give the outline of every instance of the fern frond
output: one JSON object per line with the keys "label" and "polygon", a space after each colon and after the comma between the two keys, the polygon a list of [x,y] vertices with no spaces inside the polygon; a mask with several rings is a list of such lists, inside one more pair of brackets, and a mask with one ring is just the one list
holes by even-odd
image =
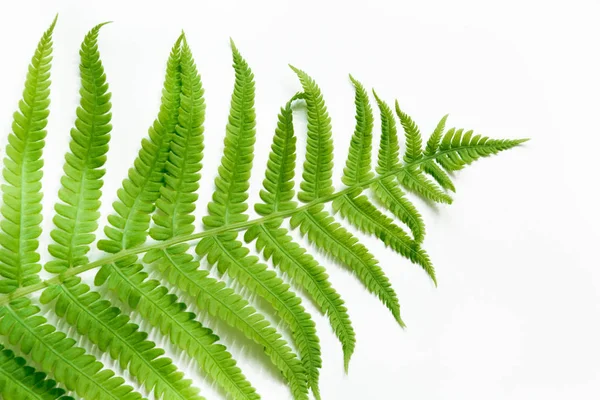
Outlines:
{"label": "fern frond", "polygon": [[16,357],[12,351],[0,345],[0,394],[4,399],[37,400],[54,400],[59,398],[62,400],[73,400],[71,397],[63,396],[65,392],[62,388],[58,388],[55,381],[46,378],[46,374],[38,371],[26,364],[26,360],[20,357]]}
{"label": "fern frond", "polygon": [[[194,298],[198,307],[213,316],[222,320],[232,327],[238,329],[247,337],[263,347],[266,353],[286,378],[294,386],[300,386],[306,379],[305,370],[300,362],[278,333],[262,315],[249,305],[247,301],[225,285],[225,283],[210,277],[208,271],[199,269],[199,262],[186,252],[189,246],[185,245],[171,247],[165,251],[159,250],[147,253],[146,262],[155,264],[169,282],[182,290]],[[233,377],[231,386],[245,386],[241,374],[230,373]],[[247,394],[240,394],[240,398],[256,398],[257,395]],[[198,249],[202,255],[204,249]]]}
{"label": "fern frond", "polygon": [[374,184],[371,186],[374,196],[401,221],[409,227],[413,235],[415,243],[422,243],[425,233],[425,227],[424,222],[420,214],[416,208],[406,197],[399,185],[394,182],[394,177],[387,177]]}
{"label": "fern frond", "polygon": [[378,164],[376,168],[376,172],[381,175],[389,172],[398,168],[399,164],[399,143],[395,118],[393,112],[387,103],[380,99],[375,91],[373,89],[373,93],[380,109],[381,125],[381,133],[380,146],[378,154]]}
{"label": "fern frond", "polygon": [[[334,211],[346,219],[353,225],[363,232],[377,236],[388,246],[400,254],[423,267],[435,282],[435,275],[428,256],[408,235],[389,218],[383,214],[363,195],[357,190],[355,193],[346,194],[335,199],[332,204]],[[345,183],[351,186],[372,179],[371,166],[371,135],[373,118],[367,93],[359,82],[352,79],[356,92],[356,127],[352,139],[346,168],[344,172]],[[407,123],[407,141],[419,141],[418,129],[413,129],[411,124]],[[400,111],[397,106],[399,115],[404,115]],[[347,179],[352,175],[354,179]]]}
{"label": "fern frond", "polygon": [[71,131],[70,151],[65,158],[64,172],[59,197],[62,202],[55,206],[56,215],[53,220],[56,228],[50,233],[55,243],[49,246],[49,252],[56,259],[46,264],[45,268],[52,273],[63,273],[67,268],[84,264],[88,262],[86,254],[95,237],[94,232],[97,228],[98,210],[100,206],[100,193],[104,171],[103,167],[105,160],[112,127],[110,123],[111,95],[108,91],[108,85],[98,50],[98,33],[103,24],[95,26],[86,36],[80,49],[81,98],[74,127]]}
{"label": "fern frond", "polygon": [[405,113],[400,109],[397,99],[395,105],[396,112],[404,129],[406,137],[406,150],[404,156],[404,162],[409,163],[419,160],[422,156],[422,138],[418,127],[411,117]]}
{"label": "fern frond", "polygon": [[189,234],[194,231],[194,218],[192,214],[195,209],[196,193],[199,186],[200,173],[204,147],[203,140],[205,105],[201,81],[190,48],[183,36],[181,54],[181,96],[178,120],[173,138],[170,144],[170,148],[164,174],[165,184],[161,189],[161,194],[156,203],[157,211],[153,217],[155,225],[150,231],[151,238],[158,240],[164,240],[175,236]]}
{"label": "fern frond", "polygon": [[55,227],[50,234],[55,243],[48,246],[50,253],[55,259],[45,265],[46,270],[52,273],[62,273],[68,268],[86,264],[88,260],[87,254],[91,244],[95,239],[95,232],[98,226],[101,189],[103,184],[102,178],[105,173],[104,167],[111,128],[111,99],[98,48],[98,36],[100,28],[106,24],[100,24],[93,28],[85,37],[80,50],[81,61],[80,68],[81,82],[80,97],[80,105],[77,109],[77,118],[71,131],[70,152],[65,155],[64,174],[61,180],[62,185],[58,194],[61,202],[55,205],[56,215],[53,220]]}
{"label": "fern frond", "polygon": [[163,172],[168,155],[170,143],[175,131],[178,120],[181,88],[180,63],[180,49],[182,37],[180,37],[174,45],[167,63],[167,68],[159,114],[148,132],[150,138],[142,140],[142,146],[134,163],[134,167],[129,170],[128,178],[124,180],[118,192],[119,200],[113,203],[113,207],[116,214],[109,216],[110,226],[105,226],[105,233],[108,239],[99,241],[98,247],[109,253],[114,253],[133,247],[144,242],[147,236],[154,205],[160,194],[160,188],[163,182]]}
{"label": "fern frond", "polygon": [[[56,206],[55,228],[51,234],[56,243],[49,246],[50,253],[58,259],[47,264],[46,269],[50,272],[61,273],[70,268],[86,263],[90,244],[95,238],[94,232],[97,226],[100,191],[102,185],[103,167],[108,147],[110,124],[110,96],[98,51],[97,38],[102,24],[93,28],[86,36],[81,47],[81,73],[82,79],[81,102],[70,146],[71,152],[67,153],[59,198],[64,202]],[[119,361],[122,368],[127,369],[149,391],[154,390],[155,396],[186,400],[199,399],[197,392],[177,369],[169,358],[161,357],[164,351],[156,347],[154,343],[146,340],[147,334],[138,330],[138,326],[129,322],[129,318],[109,302],[101,299],[101,295],[80,282],[79,277],[64,279],[63,284],[50,287],[43,292],[41,300],[45,305],[56,299],[54,310],[57,315],[66,319],[68,323],[76,328],[79,334],[87,336],[101,351],[109,353],[111,357]]]}
{"label": "fern frond", "polygon": [[260,192],[260,197],[263,202],[255,205],[255,211],[260,215],[264,216],[281,211],[293,210],[298,206],[294,199],[294,193],[295,160],[296,138],[294,134],[292,104],[291,99],[280,112],[278,116],[278,122],[272,144],[264,180],[263,181],[263,188]]}
{"label": "fern frond", "polygon": [[424,154],[427,156],[431,156],[435,154],[439,147],[439,144],[444,133],[446,122],[448,117],[447,113],[438,123],[432,134],[428,140]]}
{"label": "fern frond", "polygon": [[[136,296],[135,308],[140,315],[152,325],[160,329],[161,333],[170,337],[171,342],[198,362],[206,372],[229,392],[233,393],[243,399],[248,398],[256,398],[254,390],[235,366],[230,354],[226,352],[222,346],[215,343],[218,339],[211,331],[195,320],[196,316],[192,313],[186,311],[187,307],[184,303],[178,301],[177,296],[173,294],[157,280],[149,279],[147,274],[139,264],[133,264],[123,268],[108,265],[104,266],[102,276],[106,276],[106,285],[124,302],[129,302],[132,296]],[[223,302],[230,300],[217,297],[215,302]],[[211,306],[204,304],[212,312]]]}
{"label": "fern frond", "polygon": [[233,223],[246,221],[248,217],[245,213],[248,207],[246,203],[253,156],[253,148],[255,141],[254,81],[254,76],[246,61],[242,57],[232,41],[233,65],[235,72],[235,84],[231,102],[231,109],[226,130],[225,147],[218,175],[215,180],[216,189],[208,206],[209,214],[203,218],[204,225],[208,227],[217,227]]}
{"label": "fern frond", "polygon": [[[253,75],[248,65],[232,42],[235,84],[231,102],[231,110],[226,131],[224,154],[215,183],[216,188],[212,201],[208,206],[208,215],[203,220],[206,227],[215,227],[248,220],[246,213],[250,173],[252,164],[255,134],[254,87]],[[321,363],[319,343],[314,323],[301,305],[301,300],[278,277],[263,264],[257,262],[257,257],[248,256],[249,251],[236,239],[236,234],[226,234],[204,239],[197,245],[197,254],[202,257],[206,255],[210,264],[218,263],[220,273],[227,273],[242,285],[271,303],[280,316],[289,324],[302,361],[308,375],[309,385],[318,393],[317,378]],[[296,398],[306,398],[306,386],[302,384],[292,388]]]}
{"label": "fern frond", "polygon": [[303,97],[306,103],[308,124],[306,156],[303,166],[302,180],[297,198],[303,202],[309,202],[328,195],[334,192],[332,181],[333,155],[333,147],[331,121],[320,89],[314,80],[303,71],[290,66],[298,76],[304,92]]}
{"label": "fern frond", "polygon": [[[204,249],[200,256],[206,254],[209,264],[216,264],[221,273],[227,271],[228,275],[253,292],[259,295],[270,303],[286,323],[290,325],[297,348],[308,377],[309,386],[318,394],[318,370],[321,366],[320,348],[315,326],[309,314],[305,312],[300,299],[289,288],[273,271],[267,269],[266,265],[259,263],[257,257],[248,255],[249,251],[239,242],[235,238],[235,233],[227,236],[224,235],[201,241],[198,247]],[[303,384],[302,385],[292,388],[296,399],[307,398]]]}
{"label": "fern frond", "polygon": [[437,285],[434,269],[426,252],[417,245],[401,228],[394,224],[392,220],[383,214],[363,195],[353,197],[347,195],[336,199],[333,203],[333,208],[360,230],[369,234],[375,235],[388,246],[403,256],[422,267]]}
{"label": "fern frond", "polygon": [[136,324],[131,323],[129,317],[125,315],[116,307],[112,306],[110,302],[102,299],[100,294],[91,290],[88,286],[80,282],[79,277],[73,277],[64,281],[62,285],[48,288],[42,295],[40,301],[45,304],[55,301],[54,312],[60,317],[65,318],[70,325],[76,328],[78,333],[88,337],[101,351],[106,352],[114,359],[118,360],[122,369],[128,369],[133,377],[150,392],[154,392],[155,398],[162,398],[186,400],[199,400],[203,398],[198,395],[199,390],[191,385],[191,381],[183,379],[183,373],[179,371],[170,358],[164,356],[164,350],[156,347],[155,343],[146,339],[148,334],[140,330]]}
{"label": "fern frond", "polygon": [[86,353],[84,349],[76,346],[74,340],[66,337],[64,333],[58,331],[52,326],[46,323],[46,319],[39,314],[40,310],[25,298],[19,298],[8,305],[0,308],[0,334],[6,336],[9,343],[13,345],[18,345],[22,353],[29,355],[45,371],[51,371],[54,378],[68,389],[73,390],[82,397],[92,400],[135,400],[143,398],[129,386],[124,384],[123,378],[115,377],[111,370],[102,370],[103,365],[92,356]]}
{"label": "fern frond", "polygon": [[[344,353],[344,362],[347,367],[355,345],[355,335],[343,301],[335,290],[331,286],[324,268],[309,254],[288,235],[286,229],[281,228],[282,220],[276,220],[270,223],[254,226],[247,230],[244,237],[247,243],[256,241],[257,250],[262,252],[266,259],[271,259],[274,265],[285,272],[300,286],[310,294],[319,306],[322,312],[328,314],[332,327],[342,344]],[[291,105],[293,98],[280,112],[267,167],[266,175],[260,195],[263,202],[255,205],[256,212],[265,216],[284,210],[293,210],[297,205],[294,199],[294,174],[296,155],[296,140],[293,127],[293,115]]]}
{"label": "fern frond", "polygon": [[456,191],[454,184],[448,174],[434,162],[429,160],[423,163],[422,167],[423,171],[429,175],[444,189],[454,192]]}
{"label": "fern frond", "polygon": [[[81,97],[63,169],[49,251],[52,258],[44,268],[54,276],[42,282],[38,275],[41,256],[38,251],[42,217],[42,157],[49,112],[50,67],[55,20],[43,36],[32,59],[18,110],[15,115],[4,158],[0,231],[0,337],[29,362],[0,345],[0,398],[72,400],[64,390],[90,400],[139,400],[143,396],[76,343],[82,338],[115,360],[137,387],[157,400],[205,400],[173,362],[126,313],[82,282],[81,273],[98,268],[94,284],[105,285],[119,303],[125,303],[138,319],[160,331],[234,400],[256,400],[260,398],[218,336],[202,325],[173,291],[181,292],[198,310],[222,321],[259,345],[288,382],[294,400],[308,400],[310,391],[320,400],[318,382],[322,363],[320,344],[312,318],[287,282],[303,288],[327,317],[343,348],[346,371],[357,340],[344,303],[331,284],[325,268],[294,239],[284,225],[285,219],[314,246],[348,268],[391,312],[403,327],[397,295],[371,252],[341,224],[346,223],[380,239],[387,246],[424,269],[435,282],[435,272],[422,246],[425,230],[422,217],[405,194],[407,190],[428,201],[452,203],[447,191],[455,191],[452,174],[477,160],[517,146],[525,140],[493,140],[463,129],[446,129],[447,115],[440,120],[425,147],[417,124],[395,102],[395,112],[374,93],[382,121],[377,164],[372,166],[373,113],[366,88],[350,75],[355,90],[356,124],[342,178],[343,188],[336,192],[332,183],[333,147],[331,120],[319,85],[303,71],[291,66],[303,88],[281,109],[256,212],[261,216],[251,221],[247,212],[256,130],[254,74],[232,41],[235,80],[220,167],[202,231],[195,232],[195,214],[203,156],[205,107],[203,85],[184,34],[177,39],[168,59],[159,112],[119,192],[98,247],[105,254],[93,259],[90,252],[97,231],[106,156],[111,132],[111,98],[98,49],[98,36],[103,23],[89,31],[80,48]],[[203,259],[269,304],[291,334],[294,349],[248,299],[199,266]],[[308,134],[299,192],[295,193],[296,139],[294,134],[292,104],[300,99],[306,103]],[[64,318],[72,328],[73,339],[49,324],[30,296],[36,293],[53,317]],[[281,277],[247,248],[251,242],[267,261],[282,272]],[[396,116],[404,129],[405,149],[401,160]],[[148,277],[150,267],[157,278]],[[325,210],[329,202],[334,213]],[[237,238],[243,232],[245,244]]]}
{"label": "fern frond", "polygon": [[355,130],[351,140],[346,166],[343,173],[342,182],[349,187],[371,179],[374,175],[371,169],[372,136],[373,124],[373,112],[368,98],[368,94],[362,84],[350,76],[350,78],[355,88],[356,124]]}
{"label": "fern frond", "polygon": [[440,146],[440,155],[435,159],[438,161],[444,157],[450,157],[450,161],[461,166],[468,165],[482,158],[498,154],[499,152],[509,150],[529,140],[527,139],[510,140],[506,139],[491,139],[487,137],[479,135],[473,135],[473,131],[455,130],[457,131],[448,131],[444,137]]}
{"label": "fern frond", "polygon": [[[374,195],[382,204],[411,229],[415,241],[420,244],[423,240],[425,231],[425,226],[421,216],[414,205],[405,197],[404,193],[398,185],[394,183],[393,178],[387,177],[377,182],[372,185],[372,190]],[[381,125],[381,139],[376,170],[378,174],[385,174],[399,167],[399,147],[395,117],[389,105],[379,98],[375,91],[372,91],[375,97],[380,111]]]}
{"label": "fern frond", "polygon": [[[199,184],[203,145],[203,127],[205,106],[201,81],[191,51],[183,35],[181,54],[181,98],[176,133],[170,145],[169,153],[165,169],[165,184],[161,189],[161,194],[156,204],[158,209],[153,218],[156,225],[150,229],[150,236],[156,240],[166,240],[178,235],[191,233],[193,229],[196,194]],[[164,305],[165,312],[171,311],[170,316],[156,321],[164,333],[179,332],[170,338],[200,364],[207,374],[236,399],[254,399],[258,398],[254,388],[248,383],[229,353],[224,350],[224,346],[215,343],[219,338],[194,320],[193,314],[185,312],[185,306],[173,297],[170,305]],[[171,260],[187,260],[188,245],[184,244],[180,247],[146,253],[144,260],[147,264],[156,263],[163,266]],[[166,288],[158,287],[149,293],[148,300],[152,301],[151,293],[166,292]],[[178,323],[189,330],[180,334],[181,327],[177,328]],[[194,332],[195,336],[190,339],[188,332]],[[150,308],[141,306],[142,311]]]}
{"label": "fern frond", "polygon": [[256,247],[267,259],[271,259],[273,264],[289,275],[297,284],[305,289],[318,305],[322,313],[326,314],[334,331],[342,344],[343,349],[345,370],[348,369],[349,362],[354,350],[356,341],[354,331],[343,300],[329,282],[329,278],[324,268],[309,254],[287,234],[287,230],[281,227],[280,220],[273,223],[256,226],[246,231],[245,238],[246,242],[256,241]]}
{"label": "fern frond", "polygon": [[22,98],[19,102],[18,109],[13,115],[12,131],[9,135],[3,166],[2,174],[6,182],[2,187],[2,206],[0,210],[3,219],[0,225],[0,274],[4,279],[0,280],[0,293],[9,293],[20,287],[34,285],[40,281],[38,274],[41,268],[39,262],[40,256],[37,250],[39,245],[38,238],[41,234],[42,206],[41,180],[43,163],[42,154],[49,114],[50,74],[52,55],[52,35],[56,22],[56,17],[40,40],[30,63]]}
{"label": "fern frond", "polygon": [[436,185],[423,175],[423,173],[417,168],[413,166],[402,169],[397,175],[399,182],[408,190],[428,200],[441,203],[451,204],[453,200],[449,195],[444,192]]}
{"label": "fern frond", "polygon": [[294,215],[290,221],[292,228],[298,228],[302,234],[307,236],[310,242],[348,267],[353,271],[369,291],[378,296],[381,300],[392,313],[398,322],[403,325],[400,315],[400,309],[397,297],[388,279],[383,272],[372,254],[349,232],[338,223],[334,221],[333,217],[323,210],[323,206],[319,205]]}

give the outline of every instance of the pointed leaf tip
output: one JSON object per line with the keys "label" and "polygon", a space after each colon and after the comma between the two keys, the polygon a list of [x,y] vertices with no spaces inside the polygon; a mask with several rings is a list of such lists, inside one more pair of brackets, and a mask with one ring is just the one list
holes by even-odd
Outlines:
{"label": "pointed leaf tip", "polygon": [[230,45],[233,51],[233,52],[237,52],[238,50],[237,46],[236,46],[234,41],[232,37],[229,38]]}

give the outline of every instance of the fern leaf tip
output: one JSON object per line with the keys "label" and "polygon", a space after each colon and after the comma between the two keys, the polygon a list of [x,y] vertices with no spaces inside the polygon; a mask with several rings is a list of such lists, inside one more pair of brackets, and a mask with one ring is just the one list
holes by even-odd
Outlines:
{"label": "fern leaf tip", "polygon": [[230,47],[231,45],[232,50],[234,53],[238,52],[238,49],[232,37],[229,37]]}
{"label": "fern leaf tip", "polygon": [[56,25],[59,15],[59,13],[56,13],[54,18],[48,30],[49,32],[53,32],[52,31]]}

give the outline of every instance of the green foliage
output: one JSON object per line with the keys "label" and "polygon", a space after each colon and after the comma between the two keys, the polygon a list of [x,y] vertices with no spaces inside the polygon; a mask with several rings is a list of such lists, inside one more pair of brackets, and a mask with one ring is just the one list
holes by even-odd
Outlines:
{"label": "green foliage", "polygon": [[63,389],[56,387],[56,382],[50,379],[46,379],[46,374],[38,371],[26,364],[26,360],[21,357],[15,357],[14,353],[0,345],[0,394],[6,399],[19,398],[25,400],[53,400],[59,398],[63,400],[72,400],[72,397],[62,396],[65,392]]}
{"label": "green foliage", "polygon": [[[80,49],[80,97],[59,189],[45,270],[53,276],[43,282],[39,277],[40,262],[42,154],[49,111],[50,64],[55,20],[43,35],[30,64],[22,97],[15,115],[4,158],[0,236],[0,336],[8,349],[0,344],[0,394],[7,399],[68,399],[66,389],[82,399],[134,399],[203,400],[200,392],[167,355],[135,321],[153,327],[210,378],[231,399],[252,400],[261,399],[217,334],[197,320],[199,313],[221,321],[259,346],[289,385],[294,399],[320,398],[319,378],[323,360],[315,324],[294,289],[300,288],[326,317],[341,344],[346,371],[357,342],[347,308],[318,258],[293,239],[285,222],[308,239],[309,244],[351,271],[368,291],[378,297],[403,327],[398,297],[378,261],[365,245],[339,221],[343,220],[362,232],[379,238],[386,246],[422,268],[436,284],[433,264],[424,248],[425,224],[407,192],[431,202],[452,203],[447,191],[456,191],[450,175],[479,159],[519,145],[524,140],[495,140],[458,128],[446,129],[447,116],[443,117],[425,144],[417,124],[395,104],[396,113],[373,91],[382,124],[377,163],[371,161],[375,121],[368,90],[351,76],[355,91],[356,123],[342,177],[344,188],[336,191],[333,182],[333,129],[323,95],[314,78],[292,66],[303,88],[280,109],[256,213],[261,217],[252,220],[247,211],[256,137],[255,84],[251,69],[232,41],[235,81],[225,134],[223,154],[202,231],[195,231],[196,209],[204,148],[205,99],[203,85],[190,47],[183,33],[177,40],[168,59],[159,112],[121,186],[104,230],[106,237],[96,243],[101,255],[92,253],[99,226],[102,187],[111,129],[111,97],[98,48],[99,24],[86,35]],[[295,189],[296,143],[293,105],[304,102],[308,128],[306,151],[298,194]],[[114,359],[118,375],[127,375],[133,387],[77,344],[84,337],[96,353]],[[29,295],[39,292],[46,313],[74,328],[65,333],[50,324]],[[78,274],[98,268],[94,282],[113,296],[92,290]],[[270,309],[258,312],[252,297],[270,304]],[[402,155],[396,117],[405,132]],[[262,263],[245,244],[252,244],[266,261]],[[203,259],[215,267],[217,277],[201,264]],[[274,317],[292,340],[270,322]],[[224,275],[236,282],[236,289],[225,284]]]}

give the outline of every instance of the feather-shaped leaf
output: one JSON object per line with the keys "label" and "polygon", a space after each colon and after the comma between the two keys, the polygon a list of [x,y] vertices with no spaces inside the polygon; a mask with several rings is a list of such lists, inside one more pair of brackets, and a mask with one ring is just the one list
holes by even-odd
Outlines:
{"label": "feather-shaped leaf", "polygon": [[164,240],[178,235],[191,234],[194,229],[194,218],[192,214],[195,209],[196,193],[199,186],[200,172],[204,146],[203,139],[205,107],[202,84],[190,49],[184,36],[181,54],[181,95],[178,122],[175,128],[175,134],[170,144],[170,149],[165,167],[165,184],[161,189],[161,194],[157,202],[157,210],[153,218],[156,225],[150,232],[151,237],[157,240]]}
{"label": "feather-shaped leaf", "polygon": [[106,252],[113,253],[136,246],[144,242],[147,236],[154,205],[160,194],[160,188],[163,182],[163,172],[169,152],[170,142],[175,132],[177,123],[181,89],[180,64],[180,48],[182,37],[180,37],[174,45],[167,63],[167,68],[160,110],[157,118],[149,129],[149,138],[143,140],[138,156],[118,192],[119,200],[113,203],[115,213],[109,217],[110,226],[105,226],[105,233],[108,239],[99,241],[98,247]]}
{"label": "feather-shaped leaf", "polygon": [[[220,273],[227,273],[242,285],[271,303],[280,316],[289,324],[302,361],[308,375],[309,385],[318,394],[318,370],[321,366],[320,347],[313,321],[301,305],[301,301],[277,275],[254,257],[248,255],[249,251],[236,238],[236,233],[205,238],[197,245],[197,253],[202,256],[206,255],[210,264],[218,263]],[[203,219],[206,226],[211,227],[245,221],[249,218],[246,214],[250,172],[252,164],[255,138],[254,86],[253,75],[248,65],[232,42],[234,68],[236,73],[234,89],[231,102],[232,105],[226,132],[224,154],[215,183],[216,189],[213,195],[213,200],[208,206],[209,215]],[[305,385],[299,385],[291,387],[296,398],[306,398]]]}
{"label": "feather-shaped leaf", "polygon": [[399,219],[409,227],[412,233],[415,242],[420,243],[423,241],[425,233],[425,226],[422,217],[415,207],[406,197],[404,193],[397,183],[395,183],[393,177],[387,177],[372,185],[374,196],[389,210]]}
{"label": "feather-shaped leaf", "polygon": [[[404,193],[391,177],[386,177],[372,185],[374,195],[382,204],[411,229],[415,241],[419,243],[423,241],[425,229],[424,223],[421,216],[414,205],[404,196]],[[381,125],[381,141],[379,151],[378,162],[376,170],[379,174],[386,174],[399,168],[399,147],[397,133],[396,122],[391,108],[373,92],[377,102],[380,111]]]}
{"label": "feather-shaped leaf", "polygon": [[309,202],[333,193],[334,189],[332,184],[333,150],[331,121],[320,89],[314,80],[303,71],[291,66],[291,68],[298,76],[304,91],[303,96],[306,104],[308,119],[308,132],[306,152],[306,157],[303,167],[302,181],[298,195],[298,199],[303,202]]}
{"label": "feather-shaped leaf", "polygon": [[71,267],[82,265],[88,262],[87,254],[94,239],[98,224],[101,190],[103,183],[104,167],[111,128],[111,105],[106,78],[98,49],[98,38],[99,30],[105,24],[100,24],[93,28],[86,36],[81,46],[80,55],[81,59],[80,68],[81,82],[80,97],[80,105],[77,109],[77,118],[71,132],[70,151],[65,155],[64,174],[61,180],[62,185],[58,194],[61,202],[55,205],[56,215],[53,220],[55,227],[51,233],[54,243],[49,246],[49,252],[56,259],[46,264],[45,269],[52,273],[61,273]]}
{"label": "feather-shaped leaf", "polygon": [[81,283],[78,277],[68,278],[62,285],[48,288],[42,295],[41,302],[45,304],[55,300],[54,312],[60,317],[65,318],[68,323],[76,328],[79,334],[87,336],[101,351],[106,352],[114,359],[119,361],[121,369],[129,369],[132,376],[150,392],[153,391],[156,398],[162,398],[188,400],[199,400],[203,398],[198,395],[199,390],[191,386],[191,381],[183,379],[183,375],[172,362],[170,358],[164,356],[164,350],[156,347],[155,343],[146,339],[148,334],[138,329],[137,325],[130,322],[130,319],[108,301],[102,299],[100,294],[91,290],[87,285]]}
{"label": "feather-shaped leaf", "polygon": [[356,124],[355,130],[351,140],[348,156],[342,179],[343,183],[348,186],[352,186],[371,179],[374,175],[371,169],[372,136],[373,124],[373,112],[368,98],[368,94],[363,85],[351,76],[350,78],[355,88]]}
{"label": "feather-shaped leaf", "polygon": [[308,210],[294,215],[290,221],[292,228],[298,228],[302,234],[307,236],[309,241],[336,259],[355,273],[368,290],[379,297],[382,302],[386,305],[400,324],[404,325],[400,317],[400,309],[397,297],[388,279],[383,272],[372,254],[349,232],[338,223],[327,212],[323,211],[323,205],[312,207]]}
{"label": "feather-shaped leaf", "polygon": [[[306,379],[305,371],[298,359],[270,323],[245,300],[231,289],[226,287],[225,283],[210,277],[208,271],[199,269],[199,262],[187,253],[187,244],[169,248],[167,251],[157,251],[149,252],[146,257],[146,262],[153,262],[169,282],[196,299],[196,305],[214,317],[221,319],[229,325],[239,330],[247,337],[263,347],[267,354],[293,386],[301,386]],[[244,392],[253,391],[251,387],[242,391],[246,385],[242,374],[231,372],[227,373],[232,376],[232,383],[227,385],[232,387],[241,386],[239,390]],[[256,394],[240,395],[239,398],[257,398]],[[205,249],[198,248],[202,255]]]}
{"label": "feather-shaped leaf", "polygon": [[2,206],[0,210],[3,218],[0,224],[0,274],[4,279],[0,280],[0,293],[10,293],[18,288],[35,284],[40,281],[38,274],[40,270],[38,247],[38,238],[41,234],[42,206],[41,180],[43,163],[42,155],[46,134],[45,128],[48,121],[50,98],[50,72],[52,56],[52,35],[56,22],[56,17],[40,40],[30,63],[22,98],[19,102],[18,109],[13,115],[12,131],[9,135],[2,171],[6,183],[2,185]]}
{"label": "feather-shaped leaf", "polygon": [[232,42],[233,60],[233,65],[235,72],[235,85],[231,101],[231,109],[226,130],[225,145],[224,152],[219,169],[219,175],[215,180],[216,189],[208,206],[209,214],[203,218],[204,225],[208,227],[217,227],[233,223],[246,221],[248,217],[245,213],[248,207],[246,201],[248,197],[249,180],[253,157],[253,148],[255,140],[254,81],[253,73]]}
{"label": "feather-shaped leaf", "polygon": [[[346,370],[355,345],[355,335],[343,301],[335,290],[331,286],[324,268],[309,254],[288,235],[286,229],[281,228],[282,220],[276,220],[270,223],[255,226],[246,231],[245,238],[246,242],[256,241],[256,247],[267,259],[271,259],[273,264],[285,272],[311,295],[323,313],[328,315],[333,328],[343,346]],[[280,112],[267,167],[266,175],[261,192],[262,203],[256,204],[255,208],[258,213],[265,216],[284,210],[294,209],[297,203],[293,201],[294,193],[294,173],[296,153],[291,100]]]}
{"label": "feather-shaped leaf", "polygon": [[[193,229],[196,192],[199,186],[200,173],[203,147],[203,127],[205,106],[201,81],[190,49],[184,36],[182,40],[181,59],[181,99],[176,133],[171,141],[168,159],[165,168],[165,184],[161,189],[161,194],[157,202],[157,211],[154,215],[155,226],[150,230],[151,237],[156,240],[167,240],[178,235],[191,233]],[[254,399],[258,398],[254,388],[248,383],[229,353],[225,351],[223,345],[213,344],[219,338],[195,321],[186,320],[188,313],[177,311],[194,331],[202,334],[190,339],[185,333],[171,338],[177,345],[198,361],[205,371],[220,385],[237,399]],[[147,253],[144,259],[146,263],[152,263],[161,259],[163,264],[173,260],[188,261],[187,254],[188,245],[184,244],[177,248]],[[176,319],[169,325],[170,318],[164,318],[161,327],[162,332],[172,332]],[[174,298],[172,304],[178,304]],[[158,292],[168,290],[164,288]]]}
{"label": "feather-shaped leaf", "polygon": [[439,147],[439,144],[444,132],[445,127],[448,116],[448,113],[440,120],[427,142],[425,153],[426,156],[430,156],[435,154]]}
{"label": "feather-shaped leaf", "polygon": [[409,163],[419,160],[422,156],[422,138],[418,127],[411,117],[402,111],[399,106],[398,101],[396,101],[395,106],[396,112],[404,129],[406,138],[406,150],[404,156],[404,162]]}
{"label": "feather-shaped leaf", "polygon": [[140,394],[133,391],[131,387],[123,384],[123,379],[115,376],[111,370],[102,370],[103,365],[92,356],[86,353],[84,349],[75,346],[75,340],[66,337],[66,335],[47,323],[45,318],[39,315],[40,310],[25,298],[19,298],[7,306],[0,307],[0,334],[6,336],[9,343],[18,346],[22,353],[29,355],[45,371],[51,371],[54,378],[68,389],[73,390],[79,395],[91,400],[134,400],[142,398]]}
{"label": "feather-shaped leaf", "polygon": [[62,400],[74,400],[70,397],[62,395],[66,392],[62,388],[58,388],[55,381],[50,379],[46,379],[46,374],[38,371],[26,364],[26,360],[21,357],[16,357],[12,351],[0,345],[0,394],[4,399],[37,400],[54,400],[59,398]]}

